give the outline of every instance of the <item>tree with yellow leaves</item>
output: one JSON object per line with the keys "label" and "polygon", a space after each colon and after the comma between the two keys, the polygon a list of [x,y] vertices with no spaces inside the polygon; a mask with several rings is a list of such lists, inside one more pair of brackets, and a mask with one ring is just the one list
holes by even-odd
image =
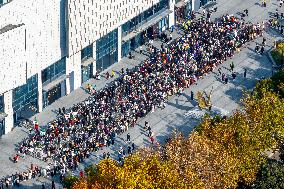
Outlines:
{"label": "tree with yellow leaves", "polygon": [[[207,114],[200,125],[194,129],[188,138],[183,137],[181,133],[174,131],[172,135],[172,139],[163,148],[160,146],[155,146],[151,148],[145,148],[126,158],[123,165],[118,164],[115,160],[104,160],[86,170],[87,178],[74,183],[74,189],[84,188],[97,189],[103,188],[108,189],[116,188],[120,189],[129,188],[161,188],[178,189],[183,188],[196,189],[235,188],[241,182],[248,185],[254,181],[257,173],[266,160],[264,153],[267,149],[272,149],[276,148],[278,143],[284,139],[284,99],[280,97],[279,90],[283,84],[280,76],[278,81],[274,82],[268,80],[264,81],[257,86],[253,94],[246,93],[242,101],[243,105],[243,110],[234,112],[231,116],[224,118],[219,116],[211,117]],[[206,100],[203,99],[206,107]],[[198,96],[203,97],[201,93]]]}

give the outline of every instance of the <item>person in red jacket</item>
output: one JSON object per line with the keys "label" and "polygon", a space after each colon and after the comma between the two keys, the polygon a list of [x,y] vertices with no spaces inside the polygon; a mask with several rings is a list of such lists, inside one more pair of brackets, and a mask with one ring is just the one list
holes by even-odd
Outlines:
{"label": "person in red jacket", "polygon": [[36,132],[39,132],[39,127],[38,122],[37,124],[36,122],[34,127]]}
{"label": "person in red jacket", "polygon": [[80,177],[83,178],[84,177],[84,173],[81,169],[80,173]]}

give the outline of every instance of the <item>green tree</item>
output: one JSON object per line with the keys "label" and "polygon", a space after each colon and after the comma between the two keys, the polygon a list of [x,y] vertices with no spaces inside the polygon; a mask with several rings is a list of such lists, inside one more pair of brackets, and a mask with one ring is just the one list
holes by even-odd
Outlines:
{"label": "green tree", "polygon": [[254,189],[269,189],[267,188],[276,189],[283,189],[284,187],[284,164],[275,160],[270,160],[261,166],[261,167],[257,175],[256,180],[253,184],[252,187]]}
{"label": "green tree", "polygon": [[75,183],[79,181],[79,178],[75,176],[69,175],[68,176],[67,175],[63,181],[63,186],[67,188],[67,189],[71,189]]}

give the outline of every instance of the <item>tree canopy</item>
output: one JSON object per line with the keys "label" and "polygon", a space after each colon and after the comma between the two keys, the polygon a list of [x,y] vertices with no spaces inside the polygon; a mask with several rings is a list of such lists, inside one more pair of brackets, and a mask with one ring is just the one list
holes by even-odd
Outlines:
{"label": "tree canopy", "polygon": [[267,162],[267,158],[264,152],[268,149],[275,149],[284,137],[284,97],[284,87],[284,69],[279,73],[275,74],[272,78],[261,81],[257,84],[253,93],[245,93],[243,100],[243,109],[234,112],[231,116],[224,118],[219,116],[211,117],[207,114],[203,120],[187,138],[183,137],[181,133],[175,131],[172,135],[171,139],[163,148],[157,147],[142,149],[133,155],[126,158],[123,165],[119,165],[115,160],[104,160],[86,170],[86,178],[81,179],[73,185],[73,189],[89,188],[93,189],[106,188],[183,188],[201,189],[204,188],[208,189],[223,188],[236,188],[240,182],[245,185],[249,185],[253,183],[253,188],[283,188],[284,169],[283,164]]}

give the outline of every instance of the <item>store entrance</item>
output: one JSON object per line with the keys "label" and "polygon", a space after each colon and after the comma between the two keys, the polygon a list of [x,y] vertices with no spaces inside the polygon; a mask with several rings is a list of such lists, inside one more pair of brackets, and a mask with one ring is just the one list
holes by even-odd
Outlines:
{"label": "store entrance", "polygon": [[0,120],[0,137],[5,134],[5,120],[3,119],[4,120]]}
{"label": "store entrance", "polygon": [[56,101],[57,100],[63,95],[61,95],[62,93],[62,83],[60,83],[58,84],[48,91],[43,91],[43,106],[44,108],[49,105]]}
{"label": "store entrance", "polygon": [[86,82],[88,80],[92,77],[93,73],[93,64],[90,64],[86,66],[82,66],[81,71],[82,69],[82,83]]}
{"label": "store entrance", "polygon": [[57,85],[53,88],[47,92],[47,97],[48,105],[52,104],[54,102],[61,97],[61,84],[59,84]]}
{"label": "store entrance", "polygon": [[149,27],[147,30],[147,35],[148,39],[153,39],[153,27]]}

